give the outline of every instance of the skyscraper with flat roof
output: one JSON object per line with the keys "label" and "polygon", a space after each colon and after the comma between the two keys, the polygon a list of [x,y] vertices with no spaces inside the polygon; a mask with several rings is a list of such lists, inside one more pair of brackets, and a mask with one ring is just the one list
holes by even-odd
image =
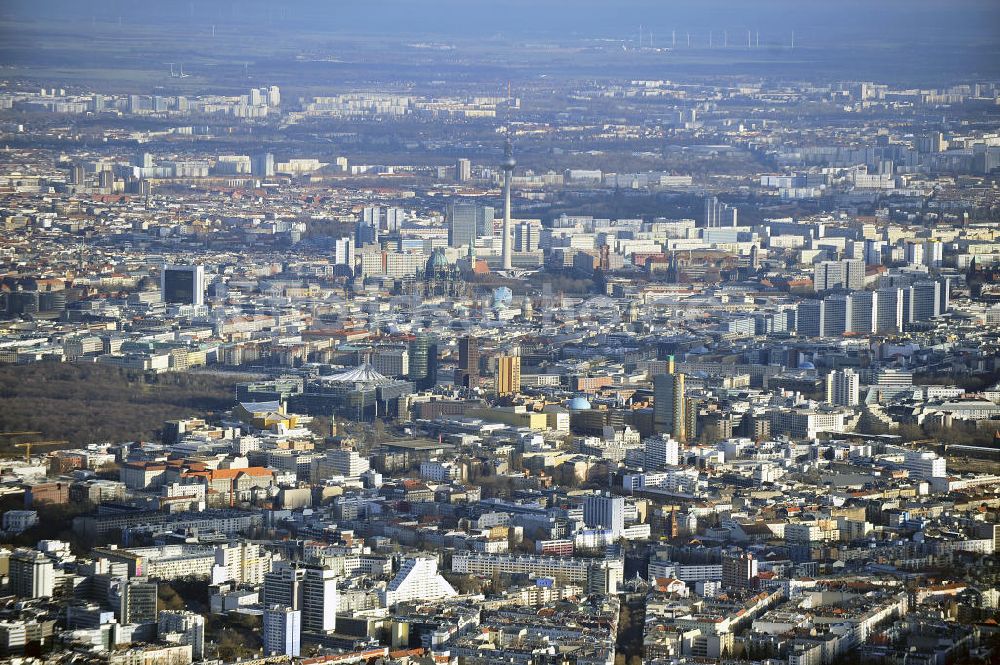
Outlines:
{"label": "skyscraper with flat roof", "polygon": [[588,527],[609,529],[614,539],[620,538],[624,529],[625,498],[621,496],[613,496],[609,494],[600,494],[587,497],[583,512],[584,521]]}
{"label": "skyscraper with flat roof", "polygon": [[859,391],[860,379],[859,375],[850,368],[836,370],[828,373],[826,383],[826,402],[841,406],[857,406],[861,400]]}
{"label": "skyscraper with flat roof", "polygon": [[282,605],[275,604],[268,607],[264,610],[262,633],[263,648],[266,655],[300,656],[301,650],[301,632],[302,612]]}
{"label": "skyscraper with flat roof", "polygon": [[476,338],[471,336],[467,336],[459,339],[459,362],[456,372],[455,381],[456,385],[463,387],[472,388],[478,387],[479,383],[479,360],[480,356],[478,342]]}
{"label": "skyscraper with flat roof", "polygon": [[670,435],[678,441],[683,442],[687,437],[687,418],[685,394],[685,375],[680,373],[654,375],[654,428],[656,432]]}
{"label": "skyscraper with flat roof", "polygon": [[161,274],[161,289],[163,301],[168,304],[174,304],[204,306],[205,280],[204,265],[166,265]]}
{"label": "skyscraper with flat roof", "polygon": [[496,393],[500,396],[505,396],[520,393],[521,383],[521,357],[514,355],[503,355],[498,357],[497,362]]}
{"label": "skyscraper with flat roof", "polygon": [[456,181],[460,183],[468,182],[471,178],[471,163],[469,159],[463,158],[457,159],[455,170]]}

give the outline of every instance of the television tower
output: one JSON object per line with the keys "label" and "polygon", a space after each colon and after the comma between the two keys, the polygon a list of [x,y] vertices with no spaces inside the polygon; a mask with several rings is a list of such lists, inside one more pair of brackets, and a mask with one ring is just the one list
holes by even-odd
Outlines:
{"label": "television tower", "polygon": [[502,230],[502,262],[503,270],[508,271],[512,270],[511,241],[511,182],[516,163],[513,153],[512,144],[508,129],[508,135],[505,143],[504,158],[501,164],[504,175],[504,214]]}

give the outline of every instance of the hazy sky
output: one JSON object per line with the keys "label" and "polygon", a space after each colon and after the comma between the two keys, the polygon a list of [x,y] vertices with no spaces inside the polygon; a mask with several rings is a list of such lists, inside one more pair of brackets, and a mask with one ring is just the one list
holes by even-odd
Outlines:
{"label": "hazy sky", "polygon": [[392,33],[432,32],[445,37],[504,35],[510,37],[576,33],[585,36],[626,37],[637,33],[640,23],[666,38],[670,30],[752,30],[770,33],[795,31],[802,40],[826,43],[840,40],[912,42],[932,48],[936,39],[1000,42],[1000,0],[476,0],[226,0],[174,0],[148,3],[131,0],[105,0],[101,2],[80,2],[76,0],[2,0],[0,14],[8,18],[41,17],[101,19],[123,16],[126,20],[145,23],[203,21],[267,25],[306,25],[335,32]]}

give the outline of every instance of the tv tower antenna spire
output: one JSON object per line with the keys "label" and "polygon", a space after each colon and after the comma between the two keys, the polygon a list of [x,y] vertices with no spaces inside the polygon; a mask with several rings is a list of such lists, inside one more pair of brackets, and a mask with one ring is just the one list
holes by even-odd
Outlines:
{"label": "tv tower antenna spire", "polygon": [[504,158],[500,165],[504,175],[503,191],[504,195],[504,215],[502,229],[502,266],[504,271],[512,271],[511,240],[511,183],[514,170],[516,166],[516,161],[513,155],[513,148],[509,126],[504,149]]}

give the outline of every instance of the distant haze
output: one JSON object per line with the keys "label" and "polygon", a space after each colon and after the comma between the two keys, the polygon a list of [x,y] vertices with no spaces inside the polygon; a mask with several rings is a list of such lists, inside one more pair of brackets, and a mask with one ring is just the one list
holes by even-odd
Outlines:
{"label": "distant haze", "polygon": [[[61,83],[60,73],[97,77],[102,69],[106,80],[136,87],[140,80],[124,70],[158,70],[164,61],[184,61],[216,86],[232,81],[232,73],[218,70],[219,62],[249,63],[257,74],[286,86],[309,79],[308,68],[289,68],[297,54],[321,55],[354,68],[335,70],[340,82],[455,77],[459,69],[473,78],[519,79],[525,76],[652,78],[703,75],[771,76],[814,81],[867,80],[913,86],[990,80],[1000,76],[1000,0],[532,0],[483,1],[477,0],[172,0],[163,2],[51,0],[0,0],[0,64],[14,67],[9,76]],[[620,53],[642,39],[642,46],[670,47],[672,30],[679,50],[691,46],[687,52],[623,60]],[[536,50],[550,45],[591,50],[589,57],[556,59]],[[419,63],[413,58],[412,45],[435,46]],[[314,82],[326,84],[335,68],[329,67]],[[519,60],[522,68],[495,69]],[[431,62],[446,68],[432,76]],[[759,49],[747,50],[748,36]],[[795,54],[787,53],[794,36]]]}
{"label": "distant haze", "polygon": [[502,2],[475,0],[297,0],[265,2],[261,0],[202,0],[141,3],[130,0],[84,3],[73,0],[5,0],[0,6],[0,14],[8,19],[82,19],[119,17],[147,24],[159,21],[226,21],[272,27],[283,19],[289,27],[302,24],[339,33],[401,34],[430,33],[445,37],[489,36],[500,33],[513,37],[578,34],[584,36],[633,37],[641,24],[653,30],[665,44],[670,29],[718,31],[745,29],[772,33],[796,31],[803,39],[820,45],[846,40],[906,43],[923,48],[934,48],[937,39],[957,43],[1000,42],[1000,2],[993,0],[725,0],[509,0]]}

